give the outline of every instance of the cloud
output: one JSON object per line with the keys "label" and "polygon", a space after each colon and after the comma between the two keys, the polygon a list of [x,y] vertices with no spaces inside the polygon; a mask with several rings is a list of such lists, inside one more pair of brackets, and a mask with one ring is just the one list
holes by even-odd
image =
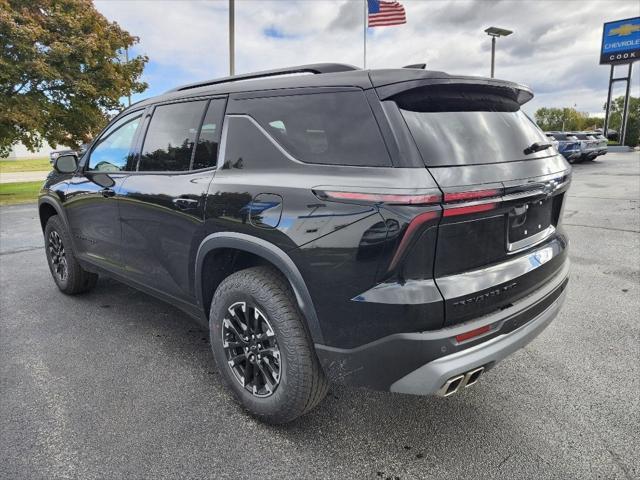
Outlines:
{"label": "cloud", "polygon": [[351,31],[355,29],[363,29],[364,9],[363,5],[355,2],[346,2],[337,9],[335,18],[330,23],[328,26],[328,31],[343,30]]}
{"label": "cloud", "polygon": [[[526,108],[574,105],[586,112],[600,112],[606,98],[609,67],[598,65],[603,22],[637,15],[637,3],[632,0],[588,0],[580,1],[504,0],[498,1],[476,0],[400,0],[406,8],[408,23],[402,26],[370,29],[367,38],[368,68],[385,68],[427,62],[427,68],[460,74],[485,76],[489,75],[491,42],[483,29],[493,26],[511,29],[515,34],[497,40],[496,76],[531,86],[537,96]],[[362,66],[364,5],[361,0],[237,0],[236,5],[236,69],[237,73],[317,62],[341,62]],[[150,56],[150,62],[144,78],[151,86],[142,96],[157,94],[176,85],[228,74],[227,1],[187,1],[97,0],[96,6],[106,17],[117,22],[142,40],[137,50]],[[637,67],[632,90],[635,96],[640,96]]]}

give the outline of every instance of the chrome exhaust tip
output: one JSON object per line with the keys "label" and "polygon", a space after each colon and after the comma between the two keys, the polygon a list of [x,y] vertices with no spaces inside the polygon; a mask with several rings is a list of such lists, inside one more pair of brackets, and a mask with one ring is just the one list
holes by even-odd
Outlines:
{"label": "chrome exhaust tip", "polygon": [[480,377],[484,371],[484,367],[480,367],[478,368],[470,371],[465,374],[465,379],[463,383],[464,388],[466,388],[473,385],[478,382],[478,381]]}
{"label": "chrome exhaust tip", "polygon": [[486,368],[483,366],[469,371],[463,374],[453,377],[446,381],[437,393],[440,396],[447,397],[454,394],[461,389],[471,386],[478,382],[480,377]]}
{"label": "chrome exhaust tip", "polygon": [[438,392],[438,395],[445,397],[447,397],[456,393],[463,383],[466,375],[462,374],[451,378],[445,382],[445,383]]}

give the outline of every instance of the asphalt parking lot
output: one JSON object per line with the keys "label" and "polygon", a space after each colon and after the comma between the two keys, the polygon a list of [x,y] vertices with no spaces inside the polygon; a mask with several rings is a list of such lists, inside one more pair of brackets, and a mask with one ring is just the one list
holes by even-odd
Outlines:
{"label": "asphalt parking lot", "polygon": [[449,398],[418,397],[334,387],[321,406],[294,424],[283,427],[264,426],[243,413],[223,388],[207,342],[207,334],[176,309],[106,278],[90,294],[73,298],[60,295],[49,276],[35,205],[0,208],[0,478],[404,478],[555,478],[560,479],[639,478],[640,472],[640,153],[625,154],[610,154],[598,161],[576,165],[564,222],[571,238],[572,276],[566,306],[558,318],[538,339],[496,367],[473,388]]}

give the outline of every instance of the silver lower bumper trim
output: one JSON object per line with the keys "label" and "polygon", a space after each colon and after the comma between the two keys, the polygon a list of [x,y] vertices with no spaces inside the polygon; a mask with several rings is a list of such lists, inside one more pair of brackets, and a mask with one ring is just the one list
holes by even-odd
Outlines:
{"label": "silver lower bumper trim", "polygon": [[478,345],[456,353],[442,357],[426,364],[403,377],[392,384],[390,390],[396,392],[420,395],[437,394],[448,380],[476,368],[496,363],[528,344],[544,330],[557,315],[566,297],[566,288],[561,295],[544,311],[526,324],[514,331],[491,339]]}

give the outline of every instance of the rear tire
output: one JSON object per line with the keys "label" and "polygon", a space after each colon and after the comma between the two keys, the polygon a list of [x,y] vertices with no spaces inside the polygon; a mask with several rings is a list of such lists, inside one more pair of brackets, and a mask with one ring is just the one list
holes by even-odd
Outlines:
{"label": "rear tire", "polygon": [[45,239],[45,251],[48,263],[53,279],[60,290],[64,293],[69,295],[73,295],[86,292],[95,287],[99,275],[86,271],[81,267],[74,254],[69,234],[63,223],[58,215],[54,215],[49,218],[45,227],[44,235]]}
{"label": "rear tire", "polygon": [[210,342],[217,365],[228,386],[236,398],[249,413],[268,423],[279,424],[290,422],[312,409],[325,397],[328,387],[328,382],[320,366],[297,304],[287,282],[280,273],[269,267],[260,266],[239,271],[226,278],[215,292],[210,311]]}

